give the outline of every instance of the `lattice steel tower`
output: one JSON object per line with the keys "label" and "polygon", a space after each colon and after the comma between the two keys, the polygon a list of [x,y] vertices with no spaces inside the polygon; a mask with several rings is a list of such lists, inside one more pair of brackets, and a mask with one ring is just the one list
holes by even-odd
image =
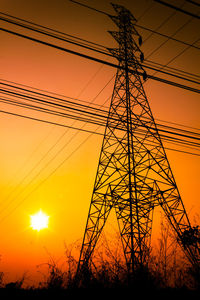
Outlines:
{"label": "lattice steel tower", "polygon": [[111,4],[118,15],[110,17],[118,27],[118,31],[109,31],[118,44],[118,48],[108,49],[119,62],[119,67],[117,72],[103,141],[99,161],[83,242],[78,267],[78,272],[83,267],[87,267],[96,244],[111,210],[115,209],[120,231],[124,253],[129,273],[144,265],[149,251],[153,211],[156,206],[161,206],[175,231],[179,242],[185,250],[191,262],[195,265],[199,265],[199,235],[198,228],[191,227],[189,220],[182,201],[173,175],[154,119],[143,87],[143,81],[146,74],[141,65],[143,55],[139,47],[142,41],[134,26],[136,20],[130,12],[122,6]]}

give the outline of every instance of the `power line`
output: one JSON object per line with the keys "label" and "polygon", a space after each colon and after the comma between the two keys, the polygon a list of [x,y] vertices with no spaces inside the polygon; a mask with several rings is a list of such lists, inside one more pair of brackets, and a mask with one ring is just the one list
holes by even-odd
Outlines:
{"label": "power line", "polygon": [[69,1],[79,5],[87,8],[97,12],[105,15],[110,16],[109,14],[101,10],[97,9],[96,9],[85,4],[81,3],[77,1],[71,0],[69,0]]}
{"label": "power line", "polygon": [[[58,169],[59,168],[76,152],[92,135],[92,134],[96,132],[93,132],[80,144],[78,146],[73,152],[58,165],[45,179],[41,182],[25,197],[13,208],[8,214],[1,219],[1,222],[6,218],[20,206],[18,205],[20,205],[42,184],[54,174]],[[182,153],[196,155],[196,156],[200,156],[199,154],[193,153],[186,151],[174,149],[165,147],[165,149],[177,151]],[[42,170],[41,169],[37,175],[38,176],[40,174],[43,169]],[[50,163],[46,164],[47,165]],[[34,178],[35,179],[36,175]]]}
{"label": "power line", "polygon": [[[166,66],[176,59],[191,47],[189,46],[187,47],[181,51],[170,60],[168,62],[165,66]],[[198,39],[193,42],[193,44],[197,43],[200,39],[199,37]]]}
{"label": "power line", "polygon": [[[94,98],[92,101],[88,101],[81,99],[73,97],[70,97],[65,95],[52,92],[46,90],[40,89],[30,86],[3,79],[0,80],[4,82],[0,83],[11,88],[15,88],[20,89],[27,92],[36,94],[40,96],[50,97],[51,98],[56,96],[59,100],[66,100],[62,98],[65,98],[70,99],[70,104],[72,99],[73,101],[73,103],[76,104],[76,101],[84,103],[87,103],[87,107],[91,107],[91,105],[97,106],[103,108],[101,107],[106,108],[106,110],[102,110],[106,113],[108,111],[109,107],[104,105],[105,103],[104,101],[104,104],[100,104],[94,103],[93,102],[101,92],[111,81],[114,77],[115,76],[113,76],[100,91]],[[155,118],[155,120],[156,120],[163,123],[172,124],[173,126],[173,128],[175,128],[174,125],[181,127],[192,129],[199,131],[200,131],[200,128],[198,128],[190,126],[183,124],[178,123]],[[5,83],[6,81],[6,85]]]}
{"label": "power line", "polygon": [[[6,13],[0,12],[0,14],[11,18],[15,20],[15,21],[18,20],[27,23],[26,25],[27,27],[27,24],[33,25],[39,27],[41,30],[42,28],[44,33],[47,30],[54,33],[54,34],[58,34],[65,37],[74,39],[81,41],[83,43],[91,45],[91,44],[96,47],[101,48],[106,48],[104,46],[94,42],[72,35],[56,30],[49,27],[32,22],[12,15]],[[18,24],[23,25],[25,25],[18,22]],[[9,21],[9,19],[7,19],[7,23]],[[14,21],[12,20],[10,20],[10,21]]]}
{"label": "power line", "polygon": [[[190,22],[192,21],[192,17],[191,19],[187,21],[174,33],[170,36],[167,37],[167,40],[166,40],[162,43],[150,53],[147,57],[148,58],[149,57],[155,52],[163,46],[167,41],[171,40],[172,37],[184,27]],[[196,41],[191,44],[188,44],[186,49],[185,49],[176,56],[169,61],[169,62],[164,65],[161,66],[161,70],[160,68],[159,71],[154,72],[153,75],[157,73],[158,72],[162,72],[163,69],[166,69],[166,66],[169,70],[168,64],[174,60],[183,53],[190,47],[194,46],[194,45],[196,42]],[[173,12],[170,16],[161,23],[156,29],[157,30],[159,29],[167,22],[177,13],[175,12]],[[146,42],[153,34],[155,32],[157,31],[152,31],[153,33],[148,37],[143,41]],[[179,70],[175,69],[175,73],[178,79],[177,71],[179,74]],[[185,3],[182,3],[180,6],[181,9],[183,7]],[[174,68],[170,68],[170,71],[174,70],[172,69]],[[147,59],[145,60],[149,61]],[[188,80],[190,80],[189,78]]]}
{"label": "power line", "polygon": [[189,47],[195,48],[199,50],[200,50],[200,48],[199,47],[183,41],[181,40],[179,40],[175,38],[159,32],[155,30],[153,30],[149,28],[145,27],[141,25],[135,24],[135,26],[144,30],[149,31],[155,34],[166,38],[170,40],[172,40],[176,42],[180,43],[184,45],[191,46]]}
{"label": "power line", "polygon": [[[161,65],[161,69],[156,68],[149,65],[145,63],[143,63],[143,65],[144,67],[155,71],[161,73],[168,75],[173,76],[179,79],[185,80],[196,84],[200,84],[200,82],[195,80],[191,79],[175,74],[171,73],[172,72],[168,72],[162,69],[168,65]],[[162,46],[164,45],[164,43],[159,47],[157,48],[149,55],[146,57],[148,58],[156,51]],[[184,48],[184,52],[186,51]],[[195,43],[198,41],[193,42]],[[180,54],[177,56],[178,57]],[[174,60],[176,57],[173,59]],[[187,48],[188,50],[188,47]]]}
{"label": "power line", "polygon": [[[64,100],[60,98],[46,95],[44,93],[40,93],[32,91],[22,88],[18,87],[14,87],[10,85],[7,86],[17,89],[23,92],[16,92],[15,90],[1,89],[2,92],[7,94],[13,95],[17,97],[21,97],[26,100],[35,102],[40,103],[43,105],[52,106],[57,108],[66,110],[70,112],[76,112],[80,113],[84,116],[85,115],[87,115],[93,118],[95,118],[95,120],[99,119],[107,119],[108,112],[104,110],[81,104],[73,103],[74,102]],[[198,139],[200,138],[194,137],[195,134],[196,135],[200,136],[200,134],[191,131],[183,130],[178,128],[178,129],[158,123],[157,125],[163,127],[167,130],[161,129],[160,130],[160,131],[167,132],[167,131],[173,134],[174,134],[191,138]],[[75,118],[76,116],[75,115],[67,114],[67,115],[62,112],[57,111],[53,111],[53,113],[62,114],[65,116],[71,117],[71,116]],[[173,133],[168,130],[177,130],[183,132],[182,134],[175,133]],[[37,109],[41,109],[45,111],[46,109],[36,106],[34,107]],[[38,98],[34,95],[31,94],[35,94],[41,96],[42,96],[42,98]],[[69,103],[70,104],[74,104],[75,106],[74,107],[67,105],[65,105]],[[188,136],[184,133],[189,133],[193,135],[193,136]],[[65,101],[63,102],[65,103],[61,104],[59,102],[55,102],[55,100],[60,102]],[[30,94],[24,94],[24,92],[28,92]],[[116,121],[116,119],[112,117],[113,121]],[[23,103],[15,102],[20,105]],[[144,125],[147,129],[149,127],[144,124]],[[24,104],[25,106],[29,106],[25,103]],[[88,111],[88,109],[90,109],[93,111]],[[28,107],[32,107],[34,106],[30,106]],[[137,119],[137,115],[135,115],[136,117]],[[54,102],[51,101],[54,100]],[[51,100],[48,99],[50,98]]]}
{"label": "power line", "polygon": [[[88,105],[79,104],[71,101],[66,100],[56,97],[50,96],[40,93],[17,87],[14,87],[20,90],[41,96],[48,98],[45,100],[44,98],[36,98],[35,95],[30,95],[24,94],[14,91],[6,89],[2,89],[0,90],[4,93],[12,94],[20,97],[20,96],[30,100],[33,101],[39,102],[44,104],[56,106],[60,108],[64,108],[70,110],[82,112],[84,114],[88,114],[87,108],[92,110],[94,115],[99,116],[98,113],[103,113],[107,114],[107,111],[103,110],[99,108],[95,108]],[[49,101],[51,100],[46,100],[49,98],[50,98],[54,100],[54,102]],[[65,102],[62,104],[58,103],[60,102],[55,102],[56,99],[56,101]],[[71,106],[65,106],[67,105],[65,104],[70,105],[71,103]],[[72,106],[73,104],[75,107]]]}
{"label": "power line", "polygon": [[[88,136],[86,138],[82,143],[77,146],[75,150],[66,158],[56,167],[56,169],[52,170],[54,171],[50,173],[48,177],[43,180],[42,183],[44,183],[48,178],[54,174],[59,167],[75,153],[93,134],[94,132],[95,134],[100,126],[98,126],[98,128],[92,133]],[[48,166],[57,156],[74,138],[79,132],[78,130],[75,135],[73,135],[71,139],[66,143],[64,145],[51,159],[37,174],[31,181],[29,184]],[[93,100],[98,96],[103,89],[101,89],[101,90]],[[34,191],[41,185],[39,184],[34,190]],[[12,199],[14,200],[10,201],[8,205],[16,199]],[[104,102],[104,104],[106,103],[108,99]],[[83,128],[85,124],[81,127]],[[41,160],[42,160],[45,158],[43,157]],[[107,85],[106,83],[105,87]],[[33,192],[32,190],[31,194]],[[23,200],[22,201],[23,203]]]}
{"label": "power line", "polygon": [[[157,26],[155,30],[157,31],[158,30],[164,25],[173,17],[175,16],[177,12],[175,11],[173,11],[168,17],[161,22],[159,26]],[[148,40],[150,39],[148,38],[152,38],[150,37],[155,33],[151,33],[144,41],[143,43],[144,43]],[[183,3],[179,6],[182,7],[184,6],[184,3]]]}
{"label": "power line", "polygon": [[[91,132],[90,136],[87,137],[73,152],[58,165],[50,174],[31,191],[27,196],[22,199],[18,205],[13,208],[15,209],[13,209],[3,218],[0,220],[2,221],[6,218],[21,204],[39,187],[42,184],[58,170],[58,168],[62,166],[66,160],[70,158],[72,154],[76,152],[85,142],[94,132],[93,133]],[[170,148],[165,147],[167,148],[164,149],[179,151],[177,152],[188,154],[199,156],[200,156],[199,154],[186,151]],[[44,166],[46,167],[51,162],[53,158]],[[44,168],[42,168],[37,175],[38,176]],[[35,176],[33,180],[34,180],[36,176]],[[59,150],[62,151],[62,149]],[[15,199],[12,201],[13,202]]]}
{"label": "power line", "polygon": [[[30,192],[22,199],[20,201],[7,215],[2,218],[1,217],[0,223],[1,223],[13,213],[28,197],[34,192],[43,184],[63,165],[75,152],[79,150],[82,145],[94,134],[92,132],[86,139],[73,150],[73,152],[63,160],[62,161],[50,174],[46,177]],[[199,154],[197,154],[185,151],[165,147],[165,149],[175,151],[177,151],[181,153],[193,155],[198,156],[200,156]]]}
{"label": "power line", "polygon": [[93,75],[88,82],[87,82],[79,93],[77,97],[79,97],[91,83],[100,71],[105,66],[101,65],[100,66],[98,69]]}
{"label": "power line", "polygon": [[178,123],[169,121],[163,120],[157,118],[154,120],[156,120],[166,123],[179,126],[182,127],[188,128],[200,131],[200,128],[190,126]]}
{"label": "power line", "polygon": [[[31,86],[18,83],[16,83],[16,82],[3,79],[0,79],[2,81],[4,81],[0,83],[2,84],[11,87],[15,88],[19,88],[23,90],[29,91],[31,93],[37,93],[40,95],[41,92],[48,96],[50,95],[52,98],[52,96],[56,96],[60,98],[66,98],[74,101],[72,102],[75,103],[76,103],[76,101],[84,103],[87,103],[87,105],[91,104],[95,106],[101,106],[102,108],[102,105],[97,103],[93,103],[85,100],[74,97],[70,97],[62,94],[60,94],[37,88]],[[110,107],[106,107],[107,109]],[[7,84],[4,83],[6,82]],[[24,88],[21,88],[22,87]],[[24,89],[25,88],[27,89]]]}
{"label": "power line", "polygon": [[[45,123],[52,125],[55,125],[68,128],[76,130],[78,130],[89,133],[94,133],[94,132],[89,130],[78,128],[71,126],[55,122],[50,121],[37,118],[24,115],[11,112],[0,110],[0,114],[1,113],[12,115],[14,116],[23,118],[35,121],[37,121]],[[101,133],[96,132],[95,134],[103,136],[103,134]]]}
{"label": "power line", "polygon": [[[101,108],[96,108],[92,107],[89,105],[85,105],[77,103],[67,100],[44,93],[32,90],[26,88],[22,88],[19,86],[14,86],[10,84],[2,83],[5,87],[4,89],[1,89],[2,92],[11,95],[13,95],[19,98],[25,99],[32,102],[40,103],[43,105],[48,106],[52,106],[60,109],[64,109],[70,112],[76,112],[80,113],[84,115],[89,115],[93,117],[107,118],[108,112],[108,111]],[[165,127],[167,129],[171,129],[181,131],[184,133],[189,133],[199,135],[199,134],[194,132],[177,128],[173,126],[168,126],[158,123],[157,124],[157,125]],[[107,83],[100,91],[97,95],[93,100],[99,95],[102,91],[111,81],[114,77],[113,75],[112,77]],[[74,99],[70,97],[70,100]],[[174,125],[177,123],[171,123]],[[169,124],[170,122],[165,121]],[[92,102],[88,102],[86,103],[90,103]],[[136,113],[135,116],[137,116]],[[112,119],[115,120],[115,118]],[[15,90],[17,89],[18,91]],[[119,112],[120,114],[120,109]]]}
{"label": "power line", "polygon": [[[182,76],[183,74],[187,76],[187,79],[192,79],[190,80],[198,81],[199,83],[200,76],[196,74],[195,74],[182,70],[166,65],[161,64],[157,62],[152,61],[147,59],[145,59],[145,63],[150,64],[150,66],[155,65],[161,68],[163,68],[168,71],[170,71],[170,75],[172,73],[174,73],[179,76],[179,75]],[[196,43],[196,42],[197,41],[193,42]]]}
{"label": "power line", "polygon": [[[87,136],[85,140],[76,147],[75,150],[63,160],[62,161],[50,174],[46,177],[25,197],[5,216],[1,219],[0,223],[1,223],[17,209],[31,194],[35,191],[44,183],[63,165],[75,152],[79,150],[82,146],[95,132],[94,132]],[[39,175],[42,170],[41,170],[38,175]],[[12,200],[15,201],[16,199]]]}
{"label": "power line", "polygon": [[[74,119],[80,121],[98,125],[105,127],[106,123],[105,120],[93,118],[87,118],[79,116],[68,114],[63,113],[52,110],[42,108],[34,105],[30,105],[24,104],[18,101],[13,101],[9,99],[2,99],[0,102],[26,108],[37,111],[39,111],[50,114],[55,115],[61,116],[67,118]],[[200,138],[194,136],[190,136],[188,135],[159,128],[159,132],[163,132],[169,134],[173,134],[178,136],[200,140]],[[175,130],[175,128],[171,127],[161,124],[156,124],[160,127],[163,127],[169,129]],[[174,137],[160,133],[161,136],[168,139],[173,139],[174,141]],[[200,144],[188,141],[187,144],[191,145],[200,146]],[[175,138],[177,142],[178,141],[185,143],[187,141],[180,139]],[[145,131],[142,129],[137,129],[138,133],[142,133]],[[146,129],[151,130],[149,129],[153,130],[155,128],[151,128],[143,125]],[[119,127],[119,130],[123,130],[123,129]],[[190,133],[192,133],[188,131],[184,132]],[[198,136],[200,134],[194,133]],[[181,133],[183,130],[180,129]]]}
{"label": "power line", "polygon": [[[63,40],[65,40],[69,42],[72,42],[71,38],[74,39],[79,40],[79,46],[83,46],[84,44],[87,45],[91,45],[96,46],[98,50],[102,49],[107,50],[106,46],[97,43],[72,35],[53,29],[49,27],[38,24],[21,18],[8,14],[1,12],[0,13],[1,15],[9,17],[13,19],[15,20],[12,20],[1,17],[0,19],[4,20],[4,21],[12,23],[19,26],[26,26],[26,28],[31,30],[33,27],[28,26],[27,24],[34,25],[35,26],[39,27],[40,31],[42,29],[44,30],[40,33],[45,33],[46,30],[50,31],[53,37],[57,37],[58,39],[58,34],[62,36]],[[185,45],[190,46],[197,49],[200,49],[199,47],[186,42],[167,35],[143,26],[138,24],[135,24],[135,26],[144,30],[149,31],[160,36],[164,37],[182,44]],[[16,22],[16,20],[18,20],[26,23],[28,24]],[[82,44],[82,45],[80,43],[81,40]]]}
{"label": "power line", "polygon": [[[9,23],[14,24],[21,27],[34,31],[60,40],[63,41],[76,45],[80,47],[87,48],[85,49],[91,50],[97,52],[101,54],[105,54],[105,51],[103,51],[99,49],[90,46],[82,43],[71,40],[70,39],[65,37],[59,36],[53,33],[45,31],[44,30],[32,27],[29,25],[23,24],[16,21],[11,20],[7,19],[4,17],[0,17],[0,19],[4,21]],[[107,53],[106,55],[108,55],[112,56],[112,55]],[[35,25],[42,27],[44,27],[36,24]]]}
{"label": "power line", "polygon": [[[79,148],[91,137],[94,132],[93,132],[80,144],[77,147],[68,157],[63,160],[62,161],[45,179],[41,182],[27,195],[11,210],[8,214],[1,219],[1,223],[3,221],[19,207],[27,198],[45,182],[63,165]],[[182,153],[196,155],[196,156],[200,156],[199,154],[189,152],[175,149],[165,147],[165,149],[172,150],[174,150]],[[40,170],[39,175],[41,172]]]}
{"label": "power line", "polygon": [[[188,20],[180,27],[171,35],[173,37],[174,36],[180,31],[194,19],[192,18],[191,18]],[[170,40],[168,39],[163,42],[150,53],[147,57],[147,59],[164,45]],[[187,48],[188,49],[190,46],[187,47]]]}
{"label": "power line", "polygon": [[185,1],[195,5],[200,6],[200,3],[198,3],[192,0],[185,0]]}
{"label": "power line", "polygon": [[150,11],[154,5],[154,3],[151,3],[150,6],[147,7],[143,12],[137,19],[137,22],[144,17],[144,16],[148,11],[149,13],[149,9]]}
{"label": "power line", "polygon": [[[77,55],[84,58],[95,61],[99,63],[102,63],[109,66],[116,68],[123,69],[123,67],[107,61],[94,57],[75,51],[65,48],[58,46],[54,44],[37,39],[23,34],[21,34],[4,28],[0,29],[6,32],[32,41],[37,42],[44,45],[49,46],[58,50],[60,50],[68,53]],[[165,79],[161,78],[151,75],[148,74],[147,77],[148,78],[170,85],[184,89],[197,93],[200,93],[200,90],[192,87],[188,86],[175,82]],[[134,74],[135,73],[133,70],[129,69],[129,72]],[[143,73],[139,72],[137,72],[138,74],[143,76]]]}
{"label": "power line", "polygon": [[[157,72],[161,72],[162,74],[162,71],[166,72],[166,66],[171,72],[175,71],[175,74],[177,78],[183,79],[182,75],[181,77],[179,71],[181,70],[179,70],[172,68],[167,67],[169,63],[176,59],[179,56],[187,50],[190,46],[194,45],[197,41],[195,41],[192,45],[190,44],[187,45],[188,47],[182,51],[177,55],[170,60],[169,62],[164,65],[159,64],[161,68],[158,70],[154,70],[157,71],[153,73],[154,76]],[[147,57],[148,58],[155,52],[159,49],[178,32],[190,22],[192,21],[192,17],[191,19],[185,22],[175,33],[170,36],[167,37],[167,40],[166,40],[149,54]],[[174,12],[169,16],[155,29],[157,30],[159,29],[167,22],[177,13],[175,12]],[[191,80],[189,73],[188,75],[187,73],[187,79],[188,81],[192,80],[194,84],[194,82],[195,80],[198,85],[197,81],[192,78]],[[148,40],[153,34],[155,32],[156,34],[156,31],[152,31],[153,33],[144,40],[144,42]],[[182,3],[180,7],[180,8],[183,7],[184,3]],[[148,59],[146,59],[144,60],[148,62]],[[197,78],[195,75],[193,76]],[[188,77],[189,74],[189,79]],[[153,63],[152,61],[151,63]],[[184,74],[184,71],[183,72]]]}
{"label": "power line", "polygon": [[200,18],[199,16],[188,11],[184,10],[183,9],[173,5],[164,1],[160,0],[152,0],[158,3],[166,6],[176,10],[177,11],[181,12],[188,15],[198,19],[200,19]]}
{"label": "power line", "polygon": [[[64,144],[61,149],[60,148],[47,164],[45,164],[45,165],[29,183],[29,184],[39,175],[59,154],[61,152],[65,149],[68,145],[77,135],[80,131],[76,131],[76,133],[72,136],[68,142]],[[59,142],[68,131],[69,129],[68,127],[68,130],[63,133],[56,142],[56,143],[53,144],[43,156],[40,160],[29,172],[22,180],[20,183],[21,185],[24,181],[32,172],[44,159],[48,154]],[[112,77],[97,94],[90,102],[90,104],[95,101],[95,100],[110,83],[114,77],[113,75]],[[94,74],[94,75],[91,79],[95,78],[94,77],[101,68]],[[81,127],[83,130],[84,126],[88,123],[85,122],[83,126]],[[100,106],[102,106],[107,102],[110,97],[104,102],[104,104]],[[8,206],[13,201],[11,201],[6,205]],[[75,122],[75,121],[70,125],[73,126]],[[84,89],[88,86],[88,82],[87,84],[84,88]],[[83,90],[79,93],[80,94],[81,94]],[[17,186],[16,188],[13,190],[16,190]],[[90,79],[89,84],[91,81]],[[97,132],[97,130],[94,131]],[[99,125],[98,128],[100,127]],[[19,194],[18,192],[18,194],[17,197]],[[54,95],[55,97],[55,94]],[[10,197],[10,194],[9,195]],[[5,207],[4,208],[5,210]]]}
{"label": "power line", "polygon": [[[113,55],[109,53],[107,49],[106,46],[104,51],[94,48],[94,46],[88,45],[90,43],[89,40],[87,45],[83,44],[80,44],[80,42],[69,40],[68,38],[64,38],[54,33],[52,34],[51,32],[42,30],[37,28],[32,27],[29,25],[23,24],[16,21],[10,20],[3,17],[0,17],[2,20],[16,25],[30,30],[35,31],[48,36],[76,45],[84,48],[90,50],[94,51],[98,53],[106,55],[110,57],[113,57]],[[184,76],[178,75],[174,72],[173,73],[160,69],[154,67],[153,70],[155,70],[158,72],[172,76],[181,79],[195,83],[199,84],[200,83],[195,80]],[[55,31],[49,28],[27,21],[23,19],[20,19],[21,20],[24,22],[32,24],[40,28],[47,28],[48,30]],[[152,69],[152,67],[145,63],[143,63],[143,66],[148,69]],[[15,19],[19,19],[20,18],[18,18],[11,16],[11,17]],[[63,33],[59,32],[63,35],[65,35],[65,33]],[[162,45],[158,47],[159,49]],[[157,49],[153,51],[154,53]],[[176,70],[179,71],[180,73],[180,70]],[[104,48],[104,46],[101,47]]]}
{"label": "power line", "polygon": [[[178,138],[170,135],[172,134],[173,136],[173,133],[166,130],[161,130],[163,129],[158,128],[158,130],[160,133],[161,138],[165,141],[173,142],[173,144],[177,144],[177,145],[181,144],[182,147],[183,145],[188,147],[191,148],[190,146],[194,146],[195,147],[200,146],[198,143],[180,138]],[[99,125],[105,127],[106,123],[106,122],[102,120],[97,122],[95,119],[86,119],[79,116],[79,118],[78,118],[74,116],[66,116],[79,121],[83,121],[85,124],[88,123]],[[154,128],[145,127],[143,124],[142,126],[138,126],[138,129],[136,126],[135,133],[140,136],[141,136],[147,132],[143,129],[143,125],[148,131],[152,131],[150,130]],[[66,117],[65,114],[58,114],[51,110],[52,111],[46,111],[46,110],[43,112],[48,113],[49,113],[53,115],[59,115],[65,117]],[[34,107],[26,107],[37,111],[38,109],[33,106]],[[7,104],[15,105],[15,104],[8,102]],[[177,135],[182,137],[182,135],[175,133]],[[120,126],[119,129],[120,130],[124,131],[123,130]],[[192,148],[193,150],[197,150],[196,148]],[[53,125],[57,125],[58,123],[53,122],[56,123]],[[16,104],[18,106],[22,106],[17,104]],[[78,129],[76,128],[71,128],[74,129]]]}
{"label": "power line", "polygon": [[[150,30],[151,32],[156,33],[163,36],[169,38],[167,39],[171,39],[184,44],[191,47],[196,47],[194,48],[200,49],[199,47],[194,46],[194,42],[192,45],[178,40],[174,38],[173,37],[173,36],[170,37],[165,35],[152,30]],[[110,16],[110,15],[105,12],[97,10],[96,9],[89,6],[83,4],[77,1],[69,0],[70,1],[93,10],[107,15]],[[174,13],[168,17],[157,29],[169,20],[175,13]],[[134,25],[144,29],[148,30],[150,29],[141,26],[137,24]],[[184,3],[179,7],[177,7],[177,9],[182,10],[182,5],[183,7]],[[157,70],[157,72],[162,72],[162,70]],[[157,50],[152,51],[154,52],[159,49],[156,49]],[[162,45],[158,47],[159,48],[162,46]],[[186,25],[185,23],[184,27]],[[148,38],[145,40],[146,41]],[[165,45],[165,42],[164,43]]]}
{"label": "power line", "polygon": [[[172,62],[180,56],[191,47],[189,46],[188,46],[185,48],[176,55],[165,64],[165,65],[161,67],[160,72],[161,70],[162,72],[162,69],[166,67]],[[192,18],[190,19],[183,24],[179,29],[174,32],[172,36],[174,36],[176,34],[189,23],[192,21]],[[165,40],[165,41],[150,53],[147,57],[148,58],[159,49],[165,44],[169,41],[167,40]],[[193,42],[193,44],[197,43],[200,39],[199,38]],[[156,71],[153,75],[157,73],[158,72],[160,71],[158,71]]]}

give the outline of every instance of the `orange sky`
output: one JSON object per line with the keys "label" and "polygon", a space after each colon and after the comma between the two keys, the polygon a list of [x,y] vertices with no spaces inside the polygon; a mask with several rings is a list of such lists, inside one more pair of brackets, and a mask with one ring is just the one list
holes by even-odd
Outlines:
{"label": "orange sky", "polygon": [[[87,133],[79,133],[40,174],[36,176],[48,162],[69,140],[77,132],[72,130],[67,131],[63,128],[1,114],[0,123],[0,185],[1,189],[0,208],[0,271],[4,271],[7,278],[16,279],[25,271],[32,273],[37,271],[36,266],[48,261],[49,257],[47,252],[60,261],[64,260],[64,242],[68,245],[82,239],[89,207],[98,161],[102,140],[101,136],[92,135],[72,156],[71,153],[88,137]],[[115,73],[115,69],[62,52],[1,32],[1,78],[18,83],[53,92],[90,101],[94,98]],[[114,46],[113,40],[106,30],[116,30],[112,21],[105,16],[88,10],[67,1],[11,0],[0,0],[1,11],[46,26],[108,46]],[[144,86],[155,118],[179,123],[194,127],[199,127],[199,114],[200,104],[198,95],[188,91],[165,85],[155,81],[148,81]],[[199,158],[194,156],[170,151],[166,151],[185,206],[191,220],[200,212],[198,185]],[[114,1],[130,9],[137,19],[149,6],[149,11],[139,20],[139,24],[154,29],[172,13],[171,9],[164,8],[150,1],[141,0],[131,1]],[[198,75],[198,49],[189,49],[170,65]],[[169,42],[150,58],[162,64],[167,62],[182,50],[182,46],[174,42]],[[50,215],[49,229],[37,233],[30,228],[30,216],[41,209]],[[197,31],[197,21],[193,20],[175,37],[190,43],[194,42],[199,35]],[[190,17],[178,13],[165,25],[160,30],[164,33],[170,35]],[[146,57],[164,39],[153,36],[142,48]],[[97,2],[87,0],[82,2],[110,13],[114,13],[107,0]],[[102,105],[112,92],[113,80],[94,102]],[[41,159],[64,132],[67,132],[60,141],[37,166]],[[44,181],[63,160],[67,161],[50,177]],[[2,22],[5,28],[16,30],[16,27]],[[14,112],[27,113],[24,109],[11,108]],[[98,70],[96,77],[85,87]],[[37,118],[39,113],[28,113]],[[147,32],[139,31],[143,36],[147,36]],[[1,109],[5,109],[5,105],[0,104]],[[28,33],[17,28],[18,32]],[[57,43],[68,48],[67,44]],[[81,50],[70,46],[70,49]],[[31,174],[27,175],[36,166]],[[32,36],[40,37],[33,33]],[[51,120],[57,121],[58,117]]]}

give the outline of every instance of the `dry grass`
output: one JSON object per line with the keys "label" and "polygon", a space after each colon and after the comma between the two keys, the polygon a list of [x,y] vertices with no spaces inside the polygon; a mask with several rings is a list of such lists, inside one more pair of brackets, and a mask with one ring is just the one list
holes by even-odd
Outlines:
{"label": "dry grass", "polygon": [[1,293],[9,292],[10,293],[29,293],[32,295],[40,295],[45,293],[51,295],[54,293],[69,293],[72,291],[93,289],[119,291],[131,290],[144,291],[155,291],[192,292],[200,290],[199,282],[200,276],[189,264],[185,256],[180,249],[167,223],[162,220],[161,233],[160,238],[151,250],[148,260],[148,267],[136,271],[133,277],[128,276],[121,245],[120,237],[118,233],[108,238],[103,234],[101,241],[95,251],[90,269],[88,269],[82,274],[82,278],[77,280],[76,273],[78,262],[78,254],[80,251],[80,244],[76,243],[70,246],[65,246],[65,264],[61,269],[51,256],[46,264],[48,268],[48,272],[44,279],[40,284],[38,288],[30,287],[23,289],[23,284],[26,279],[25,275],[16,282],[4,283],[3,273],[0,273],[0,289]]}

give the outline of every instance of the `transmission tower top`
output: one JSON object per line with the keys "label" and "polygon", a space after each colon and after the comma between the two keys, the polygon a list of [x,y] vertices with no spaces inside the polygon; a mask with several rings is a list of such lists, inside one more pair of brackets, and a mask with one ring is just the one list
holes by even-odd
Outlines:
{"label": "transmission tower top", "polygon": [[126,8],[124,6],[112,3],[111,4],[116,12],[120,15],[122,15],[128,17],[129,19],[130,20],[134,22],[138,21],[136,19],[130,11]]}
{"label": "transmission tower top", "polygon": [[[118,27],[118,31],[108,31],[116,41],[118,44],[118,48],[107,48],[112,55],[116,58],[123,67],[126,61],[126,64],[130,71],[136,72],[142,74],[144,81],[148,77],[145,71],[142,66],[142,62],[144,61],[144,55],[140,48],[142,44],[142,37],[135,28],[136,19],[130,11],[123,6],[111,3],[113,7],[117,14],[116,16],[110,15],[109,16],[112,20]],[[138,40],[136,41],[135,36]]]}

